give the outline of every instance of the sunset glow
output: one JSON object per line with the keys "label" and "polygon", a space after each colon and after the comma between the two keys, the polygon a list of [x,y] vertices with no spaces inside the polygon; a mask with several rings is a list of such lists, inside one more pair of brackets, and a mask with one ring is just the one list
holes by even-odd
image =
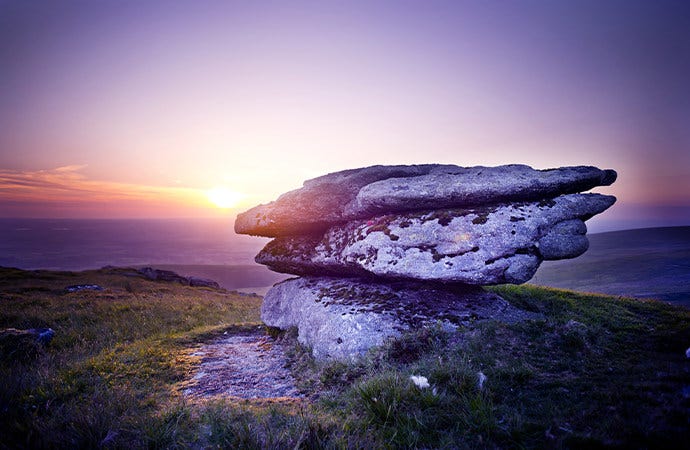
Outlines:
{"label": "sunset glow", "polygon": [[53,217],[69,217],[78,209],[84,217],[105,217],[109,214],[117,216],[121,214],[127,217],[169,217],[173,214],[183,212],[191,215],[194,211],[199,212],[199,205],[207,204],[206,196],[203,190],[185,187],[143,185],[126,183],[91,180],[82,173],[84,166],[67,166],[54,169],[22,172],[18,171],[0,170],[0,195],[5,203],[5,212],[20,211],[24,208],[34,208],[50,212]]}
{"label": "sunset glow", "polygon": [[187,217],[227,215],[270,200],[316,176],[345,169],[380,164],[448,163],[466,166],[523,163],[539,168],[586,164],[619,171],[616,185],[598,191],[620,198],[603,220],[626,228],[659,219],[644,212],[665,204],[663,223],[690,223],[690,90],[690,39],[684,2],[547,2],[299,2],[266,5],[250,2],[77,1],[29,2],[11,0],[0,6],[0,217]]}

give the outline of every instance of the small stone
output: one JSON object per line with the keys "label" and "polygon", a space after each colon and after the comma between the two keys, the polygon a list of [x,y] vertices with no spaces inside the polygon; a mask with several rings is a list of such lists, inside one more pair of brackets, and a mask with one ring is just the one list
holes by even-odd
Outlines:
{"label": "small stone", "polygon": [[157,269],[150,267],[145,267],[138,270],[138,272],[146,278],[150,280],[156,281],[175,282],[185,285],[189,285],[189,281],[187,278],[180,275],[172,271],[166,270]]}
{"label": "small stone", "polygon": [[27,360],[31,359],[37,356],[44,347],[50,343],[54,336],[55,332],[50,328],[39,328],[25,329],[7,328],[0,331],[0,361]]}
{"label": "small stone", "polygon": [[82,285],[75,285],[67,286],[65,289],[66,291],[71,293],[76,292],[84,291],[85,290],[102,291],[105,289],[104,288],[96,284],[84,284]]}
{"label": "small stone", "polygon": [[195,277],[193,276],[188,277],[189,285],[195,287],[208,287],[216,289],[220,289],[220,285],[216,281],[204,278]]}
{"label": "small stone", "polygon": [[431,386],[430,385],[427,378],[423,376],[419,376],[413,375],[409,377],[411,378],[410,379],[413,383],[416,386],[421,389],[429,388]]}
{"label": "small stone", "polygon": [[478,388],[481,392],[482,391],[484,387],[484,383],[486,382],[488,378],[487,377],[483,372],[479,371],[477,374],[478,380]]}
{"label": "small stone", "polygon": [[55,334],[54,330],[50,328],[44,328],[40,329],[31,329],[27,331],[33,333],[37,336],[36,338],[38,342],[44,345],[48,345],[52,340]]}

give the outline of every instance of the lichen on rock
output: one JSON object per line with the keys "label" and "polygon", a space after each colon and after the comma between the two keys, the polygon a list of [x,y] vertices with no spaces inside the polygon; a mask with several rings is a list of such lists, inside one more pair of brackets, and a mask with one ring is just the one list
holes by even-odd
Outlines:
{"label": "lichen on rock", "polygon": [[586,229],[582,219],[596,214],[606,209],[615,201],[614,197],[595,194],[568,194],[557,197],[549,202],[522,202],[518,205],[509,203],[468,209],[449,209],[384,215],[368,219],[351,221],[344,225],[333,226],[322,235],[280,237],[268,244],[255,259],[275,271],[304,275],[374,276],[392,279],[412,279],[480,285],[507,283],[522,283],[530,279],[543,259],[560,259],[578,256],[587,249]]}

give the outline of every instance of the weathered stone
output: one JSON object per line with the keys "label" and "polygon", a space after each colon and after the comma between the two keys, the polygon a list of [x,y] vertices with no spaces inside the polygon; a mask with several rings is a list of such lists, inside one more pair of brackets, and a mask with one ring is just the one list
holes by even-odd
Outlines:
{"label": "weathered stone", "polygon": [[68,286],[64,289],[70,293],[76,292],[80,292],[85,290],[102,291],[105,289],[101,286],[94,284],[84,284],[82,285],[74,285]]}
{"label": "weathered stone", "polygon": [[50,328],[41,328],[23,329],[7,328],[0,331],[0,361],[28,360],[37,356],[43,347],[49,344],[56,333]]}
{"label": "weathered stone", "polygon": [[412,279],[473,284],[523,283],[532,277],[542,260],[574,257],[585,251],[587,246],[583,221],[605,210],[615,202],[615,197],[596,194],[568,194],[549,200],[503,204],[464,209],[447,209],[379,216],[366,220],[357,220],[329,228],[324,234],[275,238],[257,255],[256,261],[276,271],[301,275],[374,276],[396,279]]}
{"label": "weathered stone", "polygon": [[337,172],[305,181],[302,188],[285,193],[273,202],[255,207],[237,216],[234,227],[236,233],[272,237],[285,235],[302,234],[315,231],[321,231],[333,224],[343,222],[343,207],[353,200],[362,187],[373,182],[389,178],[400,178],[428,174],[433,168],[454,166],[430,165],[394,166],[374,166]]}
{"label": "weathered stone", "polygon": [[189,285],[189,281],[187,278],[180,275],[172,271],[152,268],[153,267],[145,267],[138,270],[139,273],[145,277],[151,280],[157,281],[176,282],[180,283],[184,285]]}
{"label": "weathered stone", "polygon": [[586,166],[568,167],[538,171],[524,165],[510,165],[494,167],[461,167],[450,165],[431,164],[411,166],[376,166],[333,173],[307,181],[302,188],[282,195],[276,201],[253,208],[237,216],[234,229],[238,233],[273,237],[320,232],[333,225],[354,219],[361,219],[384,213],[443,208],[455,208],[510,201],[523,201],[554,197],[561,194],[583,192],[600,185],[610,185],[616,178],[616,171]]}
{"label": "weathered stone", "polygon": [[582,254],[589,248],[589,242],[586,236],[587,228],[583,221],[579,219],[573,219],[558,223],[538,241],[539,252],[545,260],[553,260],[573,258]]}
{"label": "weathered stone", "polygon": [[447,329],[455,329],[460,325],[469,326],[478,321],[493,319],[509,323],[535,317],[533,313],[517,309],[497,295],[476,287],[466,286],[447,286],[419,282],[403,281],[388,283],[354,278],[346,279],[320,277],[291,279],[277,284],[265,295],[260,316],[267,325],[284,329],[298,327],[298,341],[312,349],[313,356],[318,359],[352,359],[404,332],[438,324]]}
{"label": "weathered stone", "polygon": [[597,186],[612,184],[616,178],[616,172],[612,170],[601,170],[595,167],[587,166],[564,167],[556,169],[536,170],[528,166],[515,164],[493,167],[475,167],[435,170],[428,174],[404,179],[392,178],[372,183],[361,188],[356,197],[345,209],[345,217],[366,217],[389,212],[451,208],[504,202],[538,200],[555,197],[560,195],[587,191]]}
{"label": "weathered stone", "polygon": [[191,276],[187,278],[190,286],[195,287],[207,287],[216,289],[220,289],[220,285],[216,281],[204,278]]}
{"label": "weathered stone", "polygon": [[138,273],[151,280],[157,281],[174,282],[194,287],[208,287],[218,289],[220,289],[220,285],[216,281],[204,278],[192,276],[188,277],[182,276],[173,271],[151,268],[153,267],[146,267],[138,269]]}

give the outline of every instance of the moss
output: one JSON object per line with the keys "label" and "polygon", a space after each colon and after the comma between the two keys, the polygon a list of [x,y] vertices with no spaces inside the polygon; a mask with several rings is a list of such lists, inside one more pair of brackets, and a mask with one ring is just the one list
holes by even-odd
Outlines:
{"label": "moss", "polygon": [[443,217],[438,219],[438,223],[442,226],[446,226],[449,225],[452,220],[452,218],[450,217]]}
{"label": "moss", "polygon": [[368,235],[374,232],[382,232],[387,236],[393,241],[399,240],[399,236],[392,233],[390,229],[390,225],[397,216],[389,215],[387,216],[382,216],[372,219],[367,222],[365,230],[365,234]]}
{"label": "moss", "polygon": [[483,224],[485,224],[488,220],[488,214],[480,214],[472,220],[472,223],[476,225]]}

